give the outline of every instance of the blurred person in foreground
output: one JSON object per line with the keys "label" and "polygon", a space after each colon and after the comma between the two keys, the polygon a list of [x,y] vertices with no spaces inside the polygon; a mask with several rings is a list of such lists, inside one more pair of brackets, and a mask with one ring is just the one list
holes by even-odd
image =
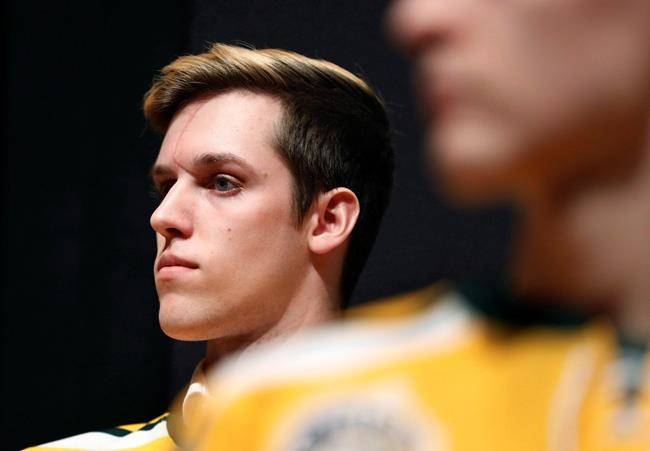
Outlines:
{"label": "blurred person in foreground", "polygon": [[198,364],[191,381],[171,412],[146,423],[87,433],[43,445],[40,449],[170,449],[182,443],[180,432],[207,393],[204,372],[210,366],[235,350],[245,352],[265,341],[282,338],[335,317],[347,303],[375,239],[390,194],[393,164],[388,120],[381,101],[364,81],[334,64],[278,49],[256,50],[216,43],[207,53],[181,57],[165,67],[144,98],[144,113],[151,127],[165,135],[151,174],[161,202],[150,218],[158,242],[154,273],[160,303],[159,320],[164,333],[177,340],[207,340],[206,358]]}
{"label": "blurred person in foreground", "polygon": [[418,316],[389,323],[366,322],[338,325],[314,332],[308,339],[265,350],[222,366],[212,377],[215,397],[191,432],[195,450],[650,450],[650,442],[650,150],[650,1],[644,0],[396,0],[388,10],[387,23],[392,38],[414,62],[416,88],[428,131],[428,159],[450,200],[466,206],[512,201],[520,213],[508,276],[488,284],[456,284],[447,289],[431,287],[406,298],[430,299],[433,306]]}

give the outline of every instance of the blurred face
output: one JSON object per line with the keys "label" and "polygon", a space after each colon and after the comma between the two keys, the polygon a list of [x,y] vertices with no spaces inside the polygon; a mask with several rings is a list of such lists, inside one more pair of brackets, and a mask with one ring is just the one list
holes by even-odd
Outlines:
{"label": "blurred face", "polygon": [[230,336],[244,336],[265,330],[280,318],[307,265],[308,253],[305,237],[292,220],[292,176],[272,146],[275,123],[281,118],[282,108],[280,102],[271,96],[241,91],[233,91],[191,102],[173,117],[152,172],[154,182],[163,199],[150,219],[157,238],[157,255],[154,266],[155,281],[160,301],[159,319],[163,330],[171,337],[188,340],[201,340]]}
{"label": "blurred face", "polygon": [[415,61],[416,88],[428,126],[428,149],[443,181],[452,194],[469,201],[500,196],[509,196],[538,184],[550,184],[576,178],[593,169],[610,165],[629,149],[637,148],[647,129],[650,100],[650,1],[639,0],[395,0],[388,12],[387,23],[394,39]]}

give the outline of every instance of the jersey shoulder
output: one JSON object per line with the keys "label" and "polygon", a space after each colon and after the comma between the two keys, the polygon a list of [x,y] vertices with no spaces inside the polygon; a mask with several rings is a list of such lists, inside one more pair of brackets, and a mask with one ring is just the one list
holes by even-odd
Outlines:
{"label": "jersey shoulder", "polygon": [[[416,313],[403,315],[377,314],[384,306],[371,306],[363,315],[302,334],[282,344],[265,347],[226,363],[210,376],[214,402],[207,406],[199,426],[187,434],[202,449],[302,449],[298,444],[319,440],[327,442],[360,435],[371,441],[380,436],[387,441],[399,436],[440,449],[445,440],[456,443],[458,449],[538,449],[522,446],[529,441],[544,443],[550,428],[553,436],[563,437],[566,403],[575,403],[585,386],[595,360],[597,348],[592,328],[560,329],[540,326],[521,327],[498,323],[475,311],[463,296],[455,290],[421,291],[388,300],[389,312],[402,311],[403,301],[415,308]],[[496,443],[512,442],[511,448],[485,447],[486,440]],[[395,432],[387,434],[389,423]],[[394,449],[430,449],[403,447]]]}

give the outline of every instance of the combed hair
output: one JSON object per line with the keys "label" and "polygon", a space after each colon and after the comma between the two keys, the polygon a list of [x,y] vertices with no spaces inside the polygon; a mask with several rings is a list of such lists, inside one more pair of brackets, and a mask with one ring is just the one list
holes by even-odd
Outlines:
{"label": "combed hair", "polygon": [[174,115],[190,102],[200,97],[238,89],[269,94],[279,98],[283,107],[283,117],[277,130],[274,144],[293,176],[293,206],[296,224],[301,223],[317,194],[338,187],[347,187],[355,193],[360,202],[360,215],[351,236],[343,268],[341,290],[343,306],[347,304],[375,240],[383,214],[388,203],[392,184],[393,158],[389,123],[383,103],[365,81],[331,62],[309,58],[293,52],[277,49],[253,49],[217,43],[205,53],[180,57],[162,69],[144,98],[144,114],[151,128],[165,134]]}

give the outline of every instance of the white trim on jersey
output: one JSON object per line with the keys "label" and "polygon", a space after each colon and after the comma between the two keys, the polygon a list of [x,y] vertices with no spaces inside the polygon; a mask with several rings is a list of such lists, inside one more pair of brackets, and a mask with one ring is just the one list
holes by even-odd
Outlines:
{"label": "white trim on jersey", "polygon": [[579,431],[579,416],[586,393],[596,367],[596,352],[588,343],[580,342],[571,349],[567,356],[563,372],[552,399],[548,427],[548,435],[549,449],[561,451],[575,451],[579,449],[578,443]]}
{"label": "white trim on jersey", "polygon": [[166,419],[157,424],[151,429],[131,432],[124,436],[117,436],[104,432],[89,432],[47,443],[39,446],[39,448],[56,448],[75,449],[93,451],[106,451],[126,449],[142,446],[162,438],[168,437],[167,424]]}

